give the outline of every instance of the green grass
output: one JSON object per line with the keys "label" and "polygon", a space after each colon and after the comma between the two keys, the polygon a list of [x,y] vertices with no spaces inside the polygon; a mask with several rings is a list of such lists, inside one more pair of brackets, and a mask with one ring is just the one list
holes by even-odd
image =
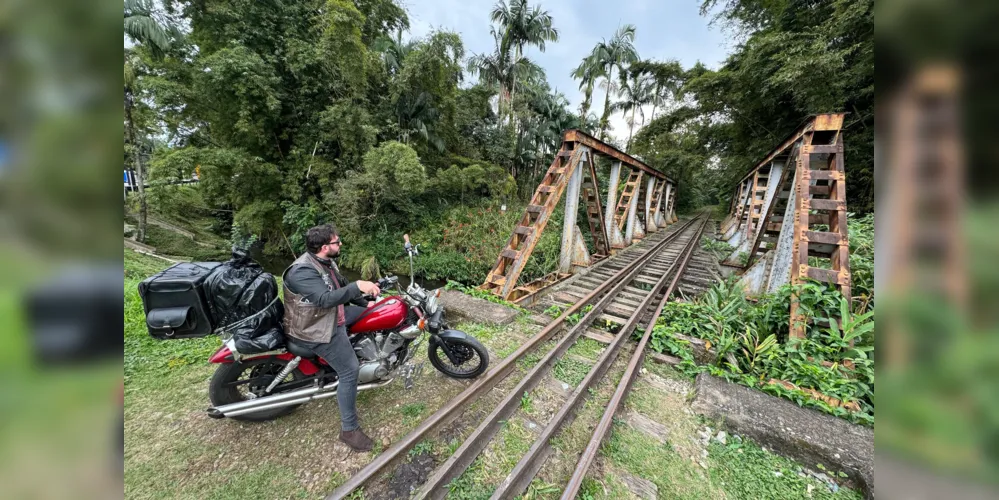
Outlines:
{"label": "green grass", "polygon": [[522,396],[521,399],[520,407],[524,412],[529,414],[533,412],[534,408],[533,405],[533,401],[530,395],[530,393],[525,391]]}
{"label": "green grass", "polygon": [[161,341],[150,337],[146,329],[144,311],[137,289],[139,283],[148,276],[171,265],[165,261],[126,250],[124,256],[124,370],[127,391],[133,377],[140,376],[148,379],[149,384],[158,387],[165,377],[160,376],[167,371],[181,369],[189,365],[203,365],[208,358],[220,345],[219,339],[213,335],[198,339],[173,340]]}
{"label": "green grass", "polygon": [[430,440],[423,440],[415,445],[409,452],[408,454],[410,457],[414,457],[418,455],[427,454],[431,454],[434,452],[435,448],[434,442]]}
{"label": "green grass", "polygon": [[[714,442],[709,446],[710,460],[709,472],[712,482],[723,485],[730,498],[805,498],[808,484],[814,486],[810,498],[849,499],[862,497],[858,492],[844,488],[833,494],[826,485],[813,479],[800,477],[796,474],[800,467],[793,461],[766,451],[748,440],[741,443],[733,442],[723,445]],[[780,477],[773,473],[780,472]]]}
{"label": "green grass", "polygon": [[501,337],[506,330],[505,327],[478,323],[461,323],[457,325],[458,329],[463,331],[474,337],[481,342],[490,342]]}
{"label": "green grass", "polygon": [[426,409],[426,405],[423,403],[412,403],[406,405],[402,407],[401,412],[405,417],[419,417],[424,413]]}
{"label": "green grass", "polygon": [[511,471],[530,448],[534,440],[534,435],[526,429],[522,422],[514,420],[505,422],[486,450],[473,463],[463,474],[451,482],[449,486],[450,492],[448,498],[463,499],[474,499],[489,498],[498,483]]}
{"label": "green grass", "polygon": [[403,423],[407,425],[420,421],[422,416],[426,413],[426,404],[421,402],[412,403],[402,406],[400,411],[403,416]]}
{"label": "green grass", "polygon": [[687,380],[687,377],[677,371],[672,367],[666,364],[657,362],[651,359],[651,357],[647,355],[644,360],[643,365],[643,369],[664,378],[680,380]]}
{"label": "green grass", "polygon": [[[709,455],[704,461],[706,470],[675,453],[669,444],[661,444],[648,436],[623,424],[616,424],[611,437],[600,451],[614,466],[655,483],[661,495],[667,492],[670,497],[683,499],[722,498],[752,499],[771,498],[851,499],[860,497],[859,493],[844,488],[834,494],[823,484],[811,478],[802,478],[797,475],[798,467],[793,461],[765,451],[750,441],[737,442],[731,439],[726,446],[714,442],[708,447]],[[811,494],[807,495],[808,485],[812,486]]]}
{"label": "green grass", "polygon": [[604,475],[603,479],[599,481],[591,477],[585,477],[577,497],[582,500],[611,499],[617,499],[630,498],[632,495],[625,485],[615,476],[613,471],[607,471]]}
{"label": "green grass", "polygon": [[604,345],[598,341],[585,337],[581,337],[569,350],[568,352],[576,355],[593,360],[597,359],[604,349]]}
{"label": "green grass", "polygon": [[543,346],[537,347],[529,352],[525,353],[517,362],[519,368],[523,370],[528,370],[538,363],[546,353],[554,347],[554,341],[548,341]]}
{"label": "green grass", "polygon": [[228,260],[231,254],[228,248],[221,244],[214,244],[210,247],[199,245],[193,240],[181,234],[151,224],[147,226],[146,243],[156,248],[156,253],[165,255],[186,257],[193,261],[221,261]]}
{"label": "green grass", "polygon": [[562,358],[557,361],[554,367],[553,373],[557,379],[568,384],[573,387],[577,386],[586,376],[592,368],[590,365],[571,359]]}

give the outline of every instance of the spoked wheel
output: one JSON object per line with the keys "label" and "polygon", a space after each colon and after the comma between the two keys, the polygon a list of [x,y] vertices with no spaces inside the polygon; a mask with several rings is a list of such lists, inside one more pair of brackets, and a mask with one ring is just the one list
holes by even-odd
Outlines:
{"label": "spoked wheel", "polygon": [[[277,389],[269,395],[265,391],[267,387],[286,365],[287,361],[276,358],[262,358],[241,362],[222,364],[211,378],[209,394],[213,406],[219,406],[253,399],[264,396],[280,393]],[[274,419],[292,412],[298,405],[285,407],[232,417],[237,420],[254,421],[264,421]],[[284,383],[302,379],[307,377],[296,368],[280,382]]]}
{"label": "spoked wheel", "polygon": [[444,346],[436,342],[430,342],[428,357],[432,365],[447,376],[454,378],[474,378],[486,371],[489,360],[488,350],[476,339],[469,336],[463,339],[451,338],[441,340],[452,354],[453,360],[443,350]]}

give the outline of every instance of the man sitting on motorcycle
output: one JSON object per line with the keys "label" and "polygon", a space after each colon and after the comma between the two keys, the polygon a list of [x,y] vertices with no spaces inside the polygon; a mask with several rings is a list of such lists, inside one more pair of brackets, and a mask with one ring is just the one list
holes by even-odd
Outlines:
{"label": "man sitting on motorcycle", "polygon": [[284,273],[285,332],[299,342],[309,347],[332,367],[338,375],[337,396],[342,428],[338,438],[356,451],[371,451],[374,442],[360,429],[356,408],[359,363],[347,335],[347,327],[364,311],[369,302],[364,296],[378,297],[380,290],[375,283],[361,280],[351,283],[341,275],[333,259],[339,254],[343,244],[334,224],[326,224],[310,228],[306,235],[307,251],[295,260]]}

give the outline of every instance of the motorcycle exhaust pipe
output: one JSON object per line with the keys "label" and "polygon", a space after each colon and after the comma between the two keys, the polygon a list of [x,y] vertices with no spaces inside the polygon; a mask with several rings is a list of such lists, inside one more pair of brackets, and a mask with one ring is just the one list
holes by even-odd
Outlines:
{"label": "motorcycle exhaust pipe", "polygon": [[[295,400],[311,396],[323,390],[323,388],[317,387],[309,387],[298,390],[267,396],[210,408],[207,410],[209,415],[215,418],[222,418],[237,410],[291,400]],[[332,387],[335,388],[335,382]]]}
{"label": "motorcycle exhaust pipe", "polygon": [[[330,387],[312,387],[286,393],[273,395],[211,408],[207,410],[209,417],[218,418],[232,417],[306,403],[311,401],[330,398],[336,396],[337,392],[336,387],[338,383],[334,382]],[[395,378],[357,386],[359,391],[381,387],[391,382]]]}

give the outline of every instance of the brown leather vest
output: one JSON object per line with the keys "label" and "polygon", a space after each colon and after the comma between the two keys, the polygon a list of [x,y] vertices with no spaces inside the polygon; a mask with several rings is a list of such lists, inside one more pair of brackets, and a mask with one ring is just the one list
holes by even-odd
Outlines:
{"label": "brown leather vest", "polygon": [[325,268],[311,253],[306,252],[295,260],[284,272],[282,276],[282,283],[284,294],[284,326],[286,334],[297,339],[318,343],[328,343],[331,339],[338,316],[343,318],[343,305],[325,308],[312,303],[303,301],[304,297],[291,291],[287,285],[286,277],[289,270],[298,265],[311,265],[319,272],[330,289],[339,288],[339,283],[334,272]]}

